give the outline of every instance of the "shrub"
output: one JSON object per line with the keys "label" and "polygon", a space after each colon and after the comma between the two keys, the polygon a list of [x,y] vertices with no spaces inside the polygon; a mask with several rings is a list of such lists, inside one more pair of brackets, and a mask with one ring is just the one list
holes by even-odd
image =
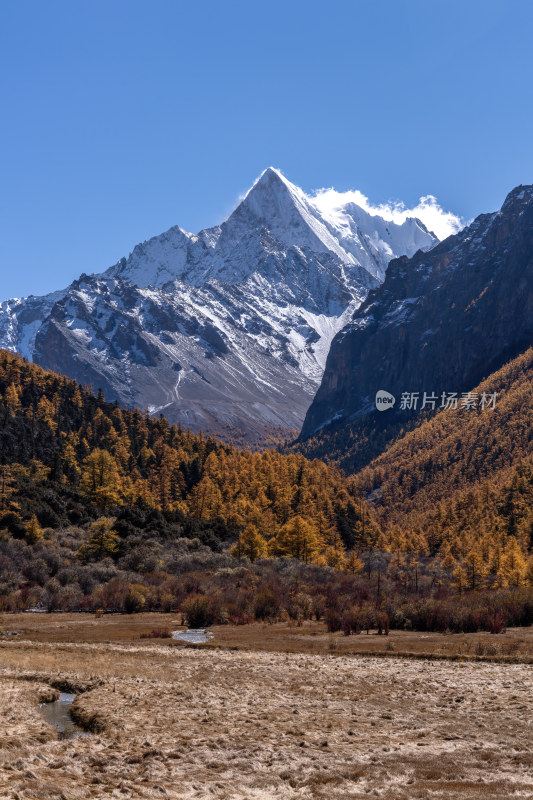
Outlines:
{"label": "shrub", "polygon": [[389,615],[384,612],[379,612],[376,616],[376,623],[378,632],[378,636],[384,634],[387,636],[389,635],[390,625]]}
{"label": "shrub", "polygon": [[207,627],[211,625],[215,622],[215,615],[209,597],[200,594],[196,594],[187,598],[181,605],[180,609],[186,620],[188,627],[194,629]]}
{"label": "shrub", "polygon": [[316,621],[319,621],[324,614],[326,599],[324,595],[315,595],[313,599],[312,608],[314,616]]}
{"label": "shrub", "polygon": [[337,609],[331,608],[327,608],[325,616],[325,620],[328,632],[332,633],[338,631],[342,629],[342,617],[340,613]]}
{"label": "shrub", "polygon": [[359,634],[361,631],[360,617],[358,611],[354,606],[344,611],[341,617],[341,625],[344,635],[347,636],[353,634]]}
{"label": "shrub", "polygon": [[129,614],[141,612],[144,607],[146,602],[146,597],[148,593],[148,589],[142,585],[138,584],[131,584],[124,599],[124,611]]}
{"label": "shrub", "polygon": [[270,589],[263,589],[257,593],[253,608],[254,617],[258,620],[272,619],[277,617],[280,606],[279,599]]}

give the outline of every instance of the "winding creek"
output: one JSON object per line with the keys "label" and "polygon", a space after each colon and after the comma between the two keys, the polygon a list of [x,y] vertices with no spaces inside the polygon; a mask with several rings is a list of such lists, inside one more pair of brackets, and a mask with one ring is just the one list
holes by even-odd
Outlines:
{"label": "winding creek", "polygon": [[[45,720],[56,729],[59,739],[70,739],[87,736],[87,731],[83,730],[73,719],[71,710],[76,694],[68,692],[60,692],[57,699],[39,704],[39,708]],[[213,638],[213,634],[205,629],[172,630],[172,638],[181,641],[191,644],[205,644]]]}
{"label": "winding creek", "polygon": [[40,710],[47,722],[55,728],[60,739],[71,739],[88,734],[73,721],[71,714],[71,707],[76,695],[71,693],[64,692],[60,692],[58,699],[50,702],[39,703]]}

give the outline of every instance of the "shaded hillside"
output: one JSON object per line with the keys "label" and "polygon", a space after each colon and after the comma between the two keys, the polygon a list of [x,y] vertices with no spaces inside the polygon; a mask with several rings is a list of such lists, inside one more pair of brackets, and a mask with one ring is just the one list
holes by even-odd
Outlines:
{"label": "shaded hillside", "polygon": [[[320,388],[308,412],[301,435],[302,451],[310,455],[333,458],[351,472],[361,468],[397,438],[403,427],[419,424],[421,414],[432,413],[444,404],[443,396],[468,392],[483,379],[523,351],[533,340],[533,186],[520,186],[510,192],[498,213],[480,215],[470,226],[423,254],[420,250],[411,259],[401,258],[391,261],[383,284],[372,292],[345,329],[333,341]],[[385,390],[396,397],[396,403],[383,413],[376,410],[375,399],[378,390]],[[413,394],[417,401],[411,405],[402,401]]]}

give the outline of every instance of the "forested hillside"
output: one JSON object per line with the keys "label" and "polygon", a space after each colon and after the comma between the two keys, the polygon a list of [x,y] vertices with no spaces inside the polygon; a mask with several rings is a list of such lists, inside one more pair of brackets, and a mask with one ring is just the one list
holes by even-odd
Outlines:
{"label": "forested hillside", "polygon": [[[352,546],[365,517],[353,489],[353,482],[347,481],[336,468],[295,455],[286,456],[273,451],[252,453],[185,431],[161,418],[156,420],[137,410],[125,411],[63,377],[21,360],[18,356],[4,351],[0,352],[0,460],[3,466],[0,487],[0,525],[18,531],[28,515],[35,514],[41,525],[55,527],[112,512],[125,522],[121,529],[127,534],[127,518],[135,514],[159,521],[163,530],[172,525],[183,525],[196,532],[206,532],[212,546],[245,532],[242,544],[253,538],[259,555],[294,555],[310,562],[320,555],[333,560],[343,557],[345,546]],[[373,527],[369,521],[366,533]]]}
{"label": "forested hillside", "polygon": [[[191,625],[282,618],[325,618],[331,631],[342,627],[347,634],[368,626],[467,630],[492,629],[533,620],[530,495],[531,471],[525,462],[515,476],[511,473],[510,440],[525,455],[529,438],[525,399],[531,354],[510,367],[506,379],[512,390],[490,418],[493,428],[481,429],[474,419],[440,415],[427,424],[426,447],[408,435],[363,474],[347,478],[336,468],[298,454],[252,453],[185,430],[137,410],[124,410],[66,378],[44,370],[8,352],[0,351],[0,609],[12,610],[38,606],[48,609],[111,610],[181,610]],[[477,476],[490,476],[494,484],[474,491],[476,502],[456,494],[472,488]],[[513,423],[513,409],[523,403],[523,424]],[[473,508],[483,518],[485,527],[476,525]],[[495,480],[494,463],[502,469]]]}
{"label": "forested hillside", "polygon": [[509,582],[511,572],[517,582],[526,569],[526,560],[533,546],[533,349],[529,349],[475,388],[477,394],[498,392],[498,398],[494,410],[464,409],[443,411],[406,434],[357,476],[357,483],[363,493],[373,499],[388,542],[400,541],[407,531],[414,531],[423,536],[429,553],[442,555],[444,563],[455,566],[458,581],[466,581],[460,565],[469,562],[470,583],[481,585],[490,581],[490,576],[496,576],[496,583]]}
{"label": "forested hillside", "polygon": [[178,599],[199,591],[196,577],[186,590],[172,576],[269,559],[287,558],[318,569],[356,570],[361,562],[349,550],[358,542],[376,541],[379,532],[365,504],[356,497],[353,481],[347,481],[337,469],[296,455],[282,455],[274,451],[251,453],[190,432],[136,410],[123,410],[68,379],[27,362],[9,352],[0,351],[0,606],[26,607],[37,602],[60,608],[104,606],[118,609],[144,607],[156,608],[175,606]]}

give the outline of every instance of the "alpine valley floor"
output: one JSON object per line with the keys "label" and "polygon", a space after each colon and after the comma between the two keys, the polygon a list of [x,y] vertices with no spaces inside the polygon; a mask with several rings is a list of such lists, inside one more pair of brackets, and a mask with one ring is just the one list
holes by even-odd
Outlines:
{"label": "alpine valley floor", "polygon": [[[530,707],[533,690],[531,664],[397,658],[391,651],[388,658],[339,653],[342,637],[329,637],[331,652],[284,652],[181,646],[167,640],[131,638],[149,626],[160,627],[146,617],[99,620],[83,614],[93,635],[70,635],[70,641],[52,641],[50,625],[74,631],[74,615],[26,615],[28,630],[17,637],[4,635],[0,642],[0,797],[10,800],[72,800],[86,798],[220,798],[242,800],[281,798],[382,798],[390,800],[533,797],[533,743]],[[38,705],[54,688],[80,692],[74,703],[76,718],[92,731],[85,737],[60,741],[42,716]],[[22,615],[2,615],[1,625],[14,630]],[[529,641],[530,629],[503,635]],[[94,634],[102,622],[107,630],[108,642]],[[385,639],[364,635],[347,639]]]}

